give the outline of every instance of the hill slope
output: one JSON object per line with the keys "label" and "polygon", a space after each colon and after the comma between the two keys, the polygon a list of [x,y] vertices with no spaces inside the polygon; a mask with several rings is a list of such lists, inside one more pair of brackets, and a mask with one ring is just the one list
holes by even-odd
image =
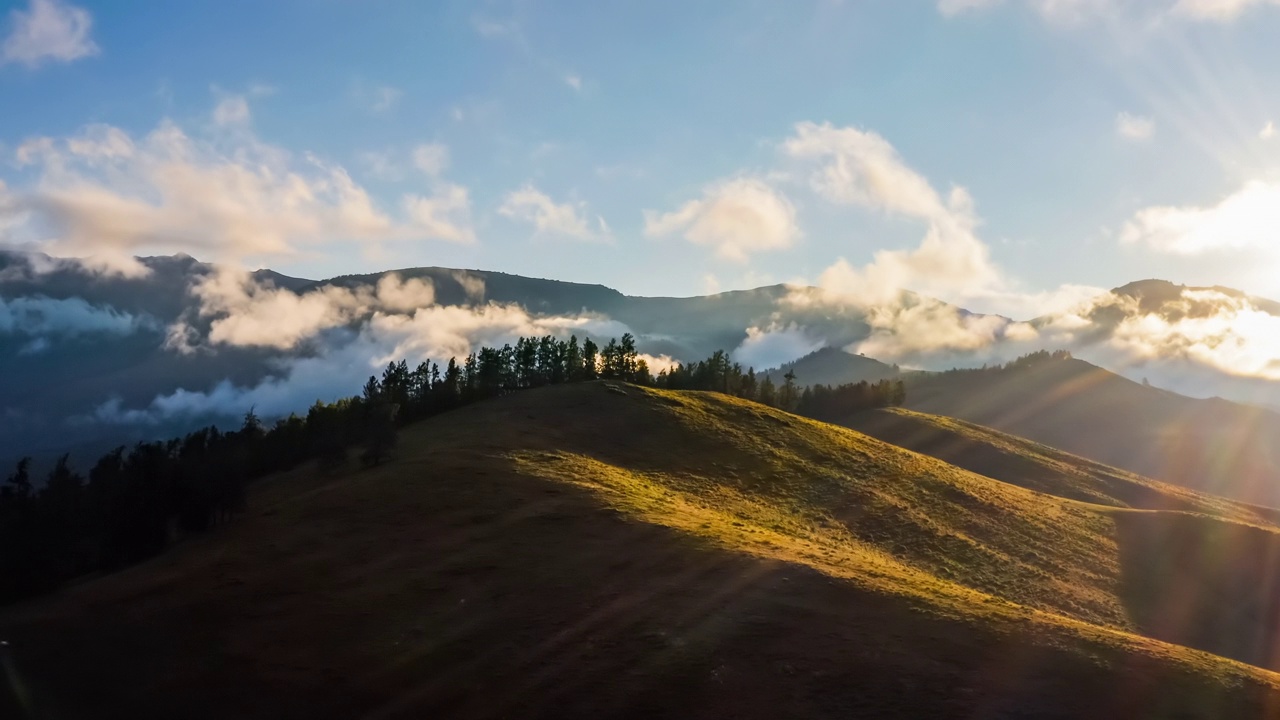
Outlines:
{"label": "hill slope", "polygon": [[[1235,591],[1241,574],[1167,562],[1165,539],[1215,537],[1214,551],[1256,559],[1272,552],[1275,529],[1174,512],[1136,512],[1067,500],[982,477],[853,432],[718,395],[586,384],[531,391],[466,408],[404,430],[399,459],[376,469],[321,476],[308,467],[261,485],[246,519],[157,560],[0,614],[0,635],[13,643],[14,665],[34,701],[70,717],[100,716],[105,708],[132,717],[654,717],[1014,717],[1260,717],[1280,700],[1280,675],[1143,636],[1188,637],[1205,647],[1271,618],[1265,595],[1242,618],[1186,601],[1206,578],[1216,591]],[[1214,637],[1192,637],[1185,628],[1213,612]]]}
{"label": "hill slope", "polygon": [[1137,383],[1077,359],[1052,359],[1010,368],[909,375],[907,407],[927,413],[949,416],[1017,435],[1145,476],[1247,502],[1275,506],[1280,503],[1280,414],[1219,399],[1198,400]]}
{"label": "hill slope", "polygon": [[1022,438],[956,419],[898,408],[887,408],[854,413],[838,423],[891,444],[931,456],[958,467],[1008,483],[1070,499],[1122,508],[1181,511],[1213,515],[1251,524],[1273,524],[1280,520],[1280,510],[1238,502],[1153,480]]}
{"label": "hill slope", "polygon": [[795,373],[797,384],[801,386],[820,385],[836,386],[864,381],[874,383],[881,380],[897,378],[900,374],[898,367],[867,357],[850,353],[836,348],[826,347],[765,373],[775,385],[781,386],[787,373]]}

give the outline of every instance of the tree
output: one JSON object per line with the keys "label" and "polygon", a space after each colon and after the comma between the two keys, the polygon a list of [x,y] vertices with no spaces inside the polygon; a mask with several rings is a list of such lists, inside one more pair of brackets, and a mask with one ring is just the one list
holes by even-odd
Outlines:
{"label": "tree", "polygon": [[779,407],[786,410],[793,410],[798,399],[796,391],[796,382],[797,377],[793,370],[789,370],[784,376],[784,383],[779,396]]}
{"label": "tree", "polygon": [[390,457],[397,442],[397,427],[396,418],[400,406],[393,403],[375,403],[367,407],[366,422],[366,445],[360,459],[366,467],[377,466]]}
{"label": "tree", "polygon": [[6,481],[6,488],[16,497],[25,499],[32,495],[32,485],[30,479],[29,469],[31,461],[31,457],[23,457],[18,461],[13,473],[9,475]]}
{"label": "tree", "polygon": [[364,400],[369,403],[377,402],[381,397],[381,387],[376,376],[371,375],[362,390],[362,395]]}
{"label": "tree", "polygon": [[593,341],[588,338],[583,341],[583,349],[582,380],[592,380],[597,378],[599,362],[598,355],[598,347]]}
{"label": "tree", "polygon": [[250,437],[255,437],[263,434],[263,427],[260,419],[256,414],[255,410],[256,406],[251,406],[244,416],[242,424],[241,432]]}
{"label": "tree", "polygon": [[760,403],[772,406],[776,406],[778,401],[776,388],[772,380],[768,375],[764,375],[760,382],[757,398]]}
{"label": "tree", "polygon": [[563,361],[565,369],[566,378],[570,381],[579,381],[583,379],[583,359],[576,335],[572,335],[568,343],[565,348]]}

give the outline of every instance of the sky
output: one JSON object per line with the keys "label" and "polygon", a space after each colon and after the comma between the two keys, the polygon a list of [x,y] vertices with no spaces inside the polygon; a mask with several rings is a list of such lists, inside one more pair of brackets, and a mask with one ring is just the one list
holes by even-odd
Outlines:
{"label": "sky", "polygon": [[130,256],[186,252],[200,259],[312,278],[426,265],[482,269],[607,285],[629,294],[686,296],[788,281],[878,296],[906,287],[981,311],[1028,319],[1103,288],[1154,277],[1195,285],[1225,285],[1280,299],[1280,45],[1280,3],[1275,0],[797,0],[793,2],[595,2],[340,0],[132,2],[0,0],[0,244],[92,260],[104,272],[138,272]]}

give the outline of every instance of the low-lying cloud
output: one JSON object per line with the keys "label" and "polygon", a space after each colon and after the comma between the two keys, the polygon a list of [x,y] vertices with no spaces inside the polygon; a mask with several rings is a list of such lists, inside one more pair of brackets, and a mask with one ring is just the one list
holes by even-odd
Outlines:
{"label": "low-lying cloud", "polygon": [[762,369],[773,368],[809,354],[825,346],[825,339],[815,336],[806,328],[792,322],[784,325],[774,324],[764,327],[753,326],[746,329],[747,338],[731,353],[733,359],[744,366]]}
{"label": "low-lying cloud", "polygon": [[91,334],[102,334],[122,336],[130,335],[143,328],[155,327],[155,320],[119,311],[109,306],[95,306],[80,298],[57,299],[40,296],[0,299],[0,334],[16,334],[40,337],[48,336],[69,337]]}
{"label": "low-lying cloud", "polygon": [[[80,420],[124,424],[157,424],[173,420],[237,415],[253,405],[266,418],[301,411],[317,400],[329,401],[356,393],[368,374],[379,374],[388,362],[406,359],[413,364],[427,360],[444,364],[451,358],[461,358],[483,346],[501,346],[522,337],[538,336],[612,338],[630,331],[626,325],[597,314],[536,315],[515,304],[441,305],[434,302],[434,288],[424,279],[383,276],[376,285],[351,288],[328,286],[301,294],[260,283],[242,272],[221,270],[193,286],[193,294],[201,300],[201,314],[212,319],[206,334],[186,321],[170,329],[171,348],[188,352],[219,346],[260,347],[294,351],[307,344],[306,352],[271,360],[272,376],[248,388],[224,381],[207,390],[181,389],[157,397],[144,407],[126,407],[117,399],[109,400]],[[652,372],[668,368],[676,363],[668,356],[645,355]],[[470,289],[483,294],[483,286]]]}
{"label": "low-lying cloud", "polygon": [[193,351],[199,344],[292,349],[323,331],[353,323],[377,312],[410,312],[417,308],[432,305],[436,299],[431,281],[416,278],[405,280],[394,274],[384,275],[375,286],[359,286],[354,289],[328,284],[300,294],[287,289],[260,283],[243,271],[223,267],[194,283],[191,294],[200,301],[197,316],[211,320],[207,338],[198,338],[190,318],[181,320],[169,329],[170,347],[185,352]]}

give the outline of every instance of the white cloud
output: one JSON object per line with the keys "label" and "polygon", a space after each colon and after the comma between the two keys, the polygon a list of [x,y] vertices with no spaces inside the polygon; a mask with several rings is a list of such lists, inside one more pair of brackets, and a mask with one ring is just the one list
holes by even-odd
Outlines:
{"label": "white cloud", "polygon": [[1269,140],[1275,135],[1276,129],[1273,121],[1268,121],[1259,132],[1258,137],[1264,140]]}
{"label": "white cloud", "polygon": [[412,152],[414,166],[419,170],[429,176],[435,177],[440,175],[448,168],[450,160],[448,147],[440,143],[426,143],[418,145]]}
{"label": "white cloud", "polygon": [[[1109,345],[1127,356],[1132,363],[1165,362],[1183,359],[1230,374],[1280,380],[1280,318],[1258,308],[1247,298],[1234,297],[1212,290],[1188,290],[1163,313],[1129,314],[1110,334]],[[1197,304],[1213,306],[1213,313],[1196,313],[1192,307]]]}
{"label": "white cloud", "polygon": [[[1067,25],[1079,23],[1092,18],[1107,17],[1118,12],[1125,3],[1121,0],[1024,0],[1022,4],[1029,6],[1045,20],[1052,23]],[[940,13],[949,17],[969,11],[978,11],[1002,4],[1004,0],[938,0],[937,6]]]}
{"label": "white cloud", "polygon": [[366,169],[369,175],[380,180],[389,181],[399,180],[403,178],[403,172],[400,166],[392,157],[392,153],[383,151],[364,151],[357,156],[360,162]]}
{"label": "white cloud", "polygon": [[14,154],[20,164],[38,166],[38,178],[30,187],[0,189],[0,222],[21,220],[31,235],[44,238],[41,249],[60,255],[92,255],[121,272],[143,272],[131,259],[134,254],[185,252],[216,261],[255,261],[297,254],[310,247],[341,241],[375,242],[414,239],[472,240],[466,190],[447,184],[432,196],[407,195],[402,198],[404,217],[397,218],[384,211],[342,167],[308,154],[299,158],[278,147],[260,141],[246,131],[236,134],[233,143],[203,141],[166,120],[148,135],[136,139],[118,128],[98,124],[69,139],[39,138],[24,142]]}
{"label": "white cloud", "polygon": [[865,319],[871,329],[870,337],[846,349],[886,361],[911,361],[931,356],[973,353],[990,347],[1002,339],[1011,327],[1019,338],[1025,338],[1028,325],[1013,322],[1000,316],[970,314],[948,304],[929,298],[920,298],[915,300],[869,307]]}
{"label": "white cloud", "polygon": [[838,128],[826,123],[803,122],[796,125],[795,134],[784,142],[782,149],[791,158],[817,163],[818,167],[811,175],[810,184],[817,193],[833,203],[858,205],[914,217],[929,218],[945,215],[946,209],[940,197],[927,180],[904,164],[891,144],[875,132],[849,127]]}
{"label": "white cloud", "polygon": [[1214,289],[1182,288],[1152,304],[1132,295],[1107,292],[1060,313],[1038,320],[1041,347],[1065,347],[1085,358],[1121,372],[1139,367],[1168,385],[1194,392],[1207,386],[1221,390],[1231,387],[1220,383],[1226,377],[1280,380],[1280,318],[1260,307],[1251,298]]}
{"label": "white cloud", "polygon": [[671,371],[681,364],[678,360],[666,354],[658,355],[657,356],[645,353],[637,353],[638,358],[646,363],[649,372],[655,376],[664,371]]}
{"label": "white cloud", "polygon": [[234,95],[226,97],[219,101],[214,110],[213,117],[215,124],[222,126],[244,125],[250,121],[250,109],[246,99],[242,96]]}
{"label": "white cloud", "polygon": [[[954,187],[945,200],[926,179],[904,163],[890,143],[874,132],[806,122],[796,125],[796,133],[781,146],[786,155],[807,165],[812,189],[832,203],[860,206],[923,220],[927,226],[925,237],[915,250],[879,250],[869,265],[858,269],[842,258],[821,274],[818,283],[835,301],[869,306],[895,302],[904,288],[932,294],[964,295],[998,289],[1002,283],[999,270],[991,263],[988,247],[973,233],[978,223],[971,196],[962,188]],[[813,299],[806,296],[797,299],[807,302]]]}
{"label": "white cloud", "polygon": [[[1032,8],[1047,21],[1062,24],[1071,24],[1093,19],[1111,20],[1122,17],[1127,13],[1149,20],[1155,20],[1166,16],[1184,20],[1226,22],[1235,20],[1251,8],[1280,4],[1280,0],[1023,0],[1023,4]],[[977,11],[1003,4],[1003,0],[938,0],[937,7],[941,14],[950,17],[969,11]]]}
{"label": "white cloud", "polygon": [[1117,115],[1115,123],[1116,132],[1123,138],[1134,141],[1148,141],[1155,133],[1155,122],[1151,118],[1133,115],[1127,112],[1122,112]]}
{"label": "white cloud", "polygon": [[[220,326],[220,341],[229,344],[270,345],[272,313],[296,313],[299,323],[291,323],[288,330],[300,339],[307,335],[296,331],[305,324],[308,334],[335,327],[310,355],[277,361],[277,375],[248,388],[225,381],[206,391],[181,390],[157,397],[143,408],[126,408],[118,399],[102,404],[87,420],[109,423],[156,423],[172,418],[197,417],[209,414],[239,415],[252,405],[265,418],[302,410],[317,399],[328,401],[357,393],[362,380],[393,360],[408,359],[412,365],[427,359],[444,364],[451,357],[461,358],[483,346],[501,346],[523,336],[569,336],[618,337],[630,330],[623,324],[592,314],[553,316],[535,316],[518,306],[490,304],[474,308],[436,305],[388,307],[387,292],[381,285],[376,289],[365,288],[347,292],[307,294],[300,302],[285,297],[290,291],[256,287],[227,290],[238,303],[247,296],[249,303],[224,312],[223,317],[232,322]],[[364,308],[367,314],[343,329],[334,324],[349,316],[353,296],[378,305]],[[670,357],[647,355],[646,360],[654,372],[673,363]],[[400,292],[414,283],[412,279],[401,286]],[[410,290],[415,305],[420,299]]]}
{"label": "white cloud", "polygon": [[746,367],[753,367],[759,369],[771,369],[814,352],[824,346],[824,339],[813,336],[804,328],[792,323],[782,326],[775,324],[765,327],[752,326],[746,329],[747,337],[731,354],[732,358]]}
{"label": "white cloud", "polygon": [[651,237],[659,237],[681,232],[686,239],[696,244],[713,247],[720,257],[744,263],[752,253],[789,248],[801,234],[796,222],[795,208],[786,196],[761,180],[745,177],[719,182],[704,189],[702,198],[689,201],[673,212],[662,214],[645,210],[645,233]]}
{"label": "white cloud", "polygon": [[35,68],[47,61],[69,62],[99,53],[99,47],[91,40],[92,18],[88,10],[55,0],[31,0],[26,11],[14,9],[10,14],[10,31],[0,48],[0,64],[14,62]]}
{"label": "white cloud", "polygon": [[570,74],[565,76],[564,81],[566,84],[574,90],[580,92],[582,89],[582,78],[575,74]]}
{"label": "white cloud", "polygon": [[1120,234],[1120,241],[1127,244],[1142,244],[1159,251],[1182,255],[1198,255],[1214,251],[1248,249],[1275,250],[1280,239],[1280,182],[1251,181],[1235,193],[1225,198],[1215,206],[1205,207],[1156,206],[1141,210],[1125,225]]}
{"label": "white cloud", "polygon": [[[287,289],[258,283],[248,273],[223,266],[196,282],[190,292],[199,302],[198,316],[211,320],[206,340],[208,344],[244,347],[267,347],[284,350],[294,348],[326,330],[366,320],[376,312],[406,313],[435,304],[434,288],[430,281],[414,278],[403,280],[396,274],[384,275],[375,286],[346,287],[327,285],[299,294]],[[194,336],[189,318],[184,318],[169,329],[169,348],[181,351],[192,351],[200,339]]]}
{"label": "white cloud", "polygon": [[397,88],[389,86],[380,86],[373,89],[371,95],[371,102],[370,109],[376,113],[386,113],[393,109],[399,102],[403,95],[403,91]]}
{"label": "white cloud", "polygon": [[965,307],[970,310],[981,312],[996,312],[1007,317],[1018,318],[1034,318],[1062,313],[1107,293],[1106,289],[1086,285],[1064,284],[1055,289],[1037,292],[1003,291],[994,291],[986,293],[975,293],[966,298]]}
{"label": "white cloud", "polygon": [[55,299],[41,296],[32,297],[0,298],[0,334],[76,336],[84,334],[102,334],[129,335],[141,328],[154,326],[154,321],[137,317],[108,306],[94,306],[80,298]]}
{"label": "white cloud", "polygon": [[1233,21],[1250,8],[1268,5],[1280,5],[1280,0],[1178,0],[1173,9],[1174,14],[1193,19],[1222,22]]}
{"label": "white cloud", "polygon": [[941,14],[948,17],[969,11],[978,10],[990,7],[1000,3],[1003,0],[938,0],[937,7]]}
{"label": "white cloud", "polygon": [[703,292],[707,295],[714,295],[721,292],[722,286],[718,277],[713,273],[705,273],[703,276]]}
{"label": "white cloud", "polygon": [[537,235],[550,234],[566,236],[586,240],[599,238],[607,235],[607,227],[602,218],[597,218],[602,232],[593,231],[585,215],[585,204],[567,203],[557,204],[547,195],[531,185],[525,186],[508,194],[498,211],[502,215],[532,224]]}
{"label": "white cloud", "polygon": [[410,195],[404,198],[404,204],[407,216],[412,220],[413,226],[421,230],[425,237],[466,244],[475,242],[475,234],[471,224],[469,193],[465,187],[454,184],[444,183],[436,187],[434,193],[429,196]]}

